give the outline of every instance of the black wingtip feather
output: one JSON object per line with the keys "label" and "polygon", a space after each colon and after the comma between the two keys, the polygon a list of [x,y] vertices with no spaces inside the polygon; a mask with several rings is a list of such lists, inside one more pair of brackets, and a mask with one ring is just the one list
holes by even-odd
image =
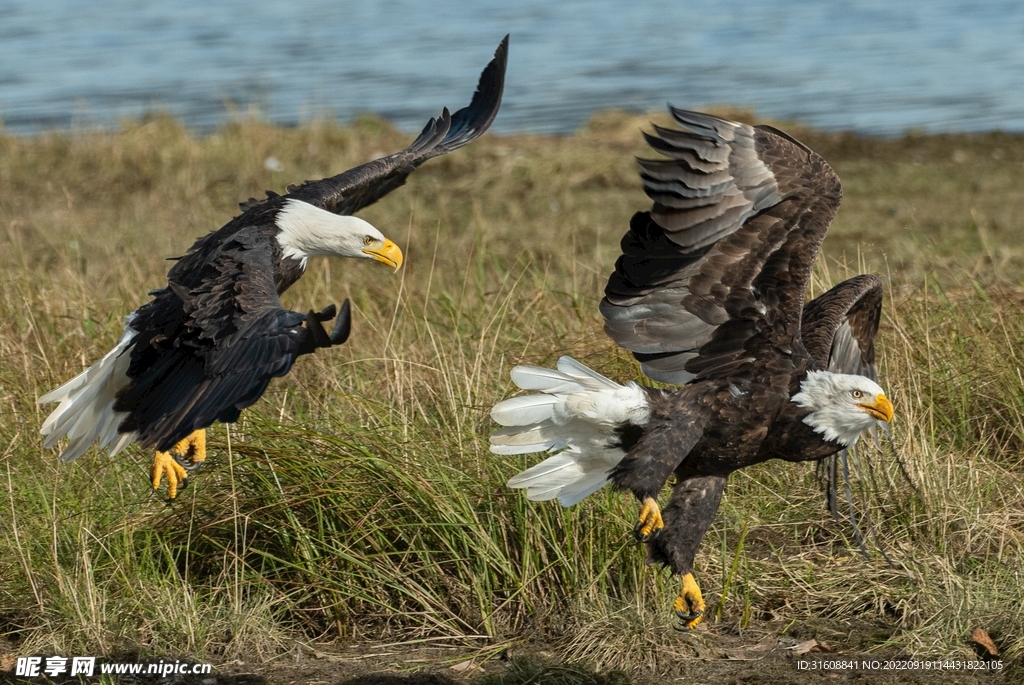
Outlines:
{"label": "black wingtip feather", "polygon": [[429,150],[442,143],[449,131],[451,126],[451,117],[447,108],[445,106],[440,117],[430,119],[417,137],[407,150],[411,152],[417,152],[421,150]]}
{"label": "black wingtip feather", "polygon": [[333,330],[330,336],[330,340],[333,345],[340,345],[346,342],[351,332],[351,309],[349,300],[347,298],[343,304],[339,313]]}
{"label": "black wingtip feather", "polygon": [[316,181],[308,181],[298,186],[288,186],[289,193],[294,197],[337,214],[350,215],[370,205],[405,183],[407,177],[425,161],[463,147],[477,138],[487,130],[496,116],[501,103],[507,59],[508,35],[497,48],[494,57],[481,74],[476,91],[469,105],[452,114],[445,108],[439,117],[430,119],[417,138],[406,149],[389,156],[370,161],[337,175]]}
{"label": "black wingtip feather", "polygon": [[507,33],[500,43],[492,59],[482,72],[475,92],[468,106],[457,111],[451,117],[451,126],[441,144],[431,152],[431,156],[447,153],[464,146],[479,137],[488,129],[498,113],[502,99],[508,52],[509,37]]}
{"label": "black wingtip feather", "polygon": [[328,321],[334,318],[337,310],[336,306],[332,303],[324,308],[320,313],[316,315],[318,321]]}
{"label": "black wingtip feather", "polygon": [[[311,344],[308,351],[309,352],[322,347],[329,347],[331,343],[330,339],[328,335],[321,324],[321,320],[313,310],[309,310],[306,319],[306,326]],[[306,353],[307,349],[300,349],[300,353]]]}

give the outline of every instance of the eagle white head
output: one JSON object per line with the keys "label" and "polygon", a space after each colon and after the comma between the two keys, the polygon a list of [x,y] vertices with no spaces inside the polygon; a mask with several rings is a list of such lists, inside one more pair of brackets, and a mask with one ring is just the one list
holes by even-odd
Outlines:
{"label": "eagle white head", "polygon": [[847,447],[852,446],[858,439],[862,432],[882,422],[891,422],[894,409],[891,401],[886,397],[882,388],[875,382],[863,375],[839,374],[826,371],[811,371],[801,384],[800,391],[790,399],[801,407],[812,410],[803,421],[826,439],[837,442]]}
{"label": "eagle white head", "polygon": [[375,259],[398,270],[404,258],[400,249],[371,224],[357,217],[344,215],[337,215],[308,203],[293,198],[287,200],[277,215],[276,222],[279,231],[277,239],[286,257],[302,260],[304,266],[307,258],[316,255]]}

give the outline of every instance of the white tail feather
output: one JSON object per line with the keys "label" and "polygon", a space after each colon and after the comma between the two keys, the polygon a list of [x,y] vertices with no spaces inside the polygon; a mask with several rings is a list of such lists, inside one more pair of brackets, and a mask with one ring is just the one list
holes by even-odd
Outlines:
{"label": "white tail feather", "polygon": [[557,365],[558,369],[563,373],[572,377],[584,386],[592,390],[611,389],[616,389],[624,387],[604,376],[590,369],[576,360],[568,356],[563,356],[558,359]]}
{"label": "white tail feather", "polygon": [[579,383],[571,377],[556,370],[530,366],[515,366],[509,374],[518,387],[528,390],[539,390],[551,392],[567,392],[580,389]]}
{"label": "white tail feather", "polygon": [[116,346],[102,358],[70,381],[39,398],[39,404],[59,402],[58,406],[45,420],[40,431],[45,437],[44,448],[51,448],[63,437],[69,437],[69,444],[60,455],[61,461],[68,462],[77,459],[98,439],[100,448],[111,446],[110,454],[114,455],[134,440],[135,433],[118,434],[118,428],[126,413],[114,411],[113,406],[117,393],[129,383],[127,373],[131,356],[125,353],[136,333],[130,326],[131,314],[126,320],[124,333]]}
{"label": "white tail feather", "polygon": [[543,393],[512,398],[499,403],[491,410],[492,418],[504,427],[493,434],[490,440],[492,453],[507,455],[559,450],[557,454],[511,478],[507,484],[512,488],[524,488],[528,499],[535,501],[558,499],[563,506],[571,506],[600,489],[609,480],[609,473],[625,454],[616,441],[616,429],[626,423],[644,426],[649,420],[649,410],[645,391],[635,383],[620,385],[567,356],[558,359],[558,370],[519,365],[511,371],[512,380],[521,388]]}
{"label": "white tail feather", "polygon": [[492,407],[491,415],[493,420],[503,426],[520,426],[543,422],[553,418],[558,400],[554,395],[527,395],[508,399]]}

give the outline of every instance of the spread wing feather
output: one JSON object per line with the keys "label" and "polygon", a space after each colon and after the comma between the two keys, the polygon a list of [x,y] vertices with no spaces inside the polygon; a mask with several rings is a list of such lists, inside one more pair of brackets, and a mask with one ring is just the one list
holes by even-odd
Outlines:
{"label": "spread wing feather", "polygon": [[[882,282],[876,275],[863,274],[844,281],[806,304],[803,314],[802,331],[804,344],[817,366],[832,372],[862,375],[877,381],[874,340],[879,327],[882,307]],[[857,446],[843,450],[818,463],[818,474],[825,487],[827,504],[835,519],[839,520],[840,489],[844,491],[851,526],[860,549],[867,557],[867,550],[858,517],[869,529],[873,526],[869,512],[865,507],[859,518],[854,500],[850,462],[864,485],[873,483],[873,468],[870,454],[865,451],[858,454]],[[861,467],[862,460],[867,466],[870,474],[866,474]],[[885,549],[877,539],[879,549],[885,557]],[[877,434],[873,431],[872,436],[877,441]]]}
{"label": "spread wing feather", "polygon": [[741,372],[756,359],[756,345],[766,340],[777,345],[792,346],[799,337],[800,318],[809,272],[841,197],[840,180],[822,158],[787,135],[767,126],[753,127],[705,114],[670,108],[681,130],[655,127],[655,133],[646,136],[651,147],[668,159],[638,160],[644,190],[653,201],[652,210],[635,215],[621,245],[623,251],[608,282],[601,306],[607,334],[641,361],[645,375],[671,384]]}
{"label": "spread wing feather", "polygon": [[802,338],[807,351],[820,367],[834,372],[863,375],[877,381],[875,361],[874,339],[879,327],[882,307],[882,281],[875,275],[863,274],[842,282],[805,305],[802,320]]}
{"label": "spread wing feather", "polygon": [[[368,162],[333,177],[288,187],[290,196],[338,214],[350,215],[374,203],[388,193],[404,184],[408,176],[419,166],[431,158],[451,152],[468,144],[484,133],[496,117],[502,97],[509,39],[507,34],[499,45],[492,60],[482,72],[477,88],[469,105],[452,114],[445,108],[439,117],[430,119],[420,134],[409,147],[395,154]],[[251,207],[254,200],[243,204],[243,210]]]}

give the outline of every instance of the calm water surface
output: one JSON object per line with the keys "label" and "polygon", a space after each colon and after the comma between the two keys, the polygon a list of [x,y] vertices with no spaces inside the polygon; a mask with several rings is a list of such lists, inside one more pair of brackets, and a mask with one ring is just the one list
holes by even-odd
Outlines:
{"label": "calm water surface", "polygon": [[292,124],[329,114],[346,121],[358,112],[379,112],[412,131],[443,106],[461,107],[468,99],[479,72],[504,33],[512,34],[505,102],[495,127],[498,131],[570,132],[597,110],[615,107],[635,111],[661,108],[666,102],[693,108],[720,103],[752,107],[761,115],[800,120],[820,127],[893,135],[912,129],[928,131],[1024,130],[1024,1],[899,0],[854,2],[816,0],[673,2],[540,0],[455,2],[444,0],[319,1],[215,0],[0,0],[0,118],[6,131],[21,134],[70,125],[114,127],[119,119],[152,110],[168,110],[196,129],[207,130],[254,106],[270,121]]}

